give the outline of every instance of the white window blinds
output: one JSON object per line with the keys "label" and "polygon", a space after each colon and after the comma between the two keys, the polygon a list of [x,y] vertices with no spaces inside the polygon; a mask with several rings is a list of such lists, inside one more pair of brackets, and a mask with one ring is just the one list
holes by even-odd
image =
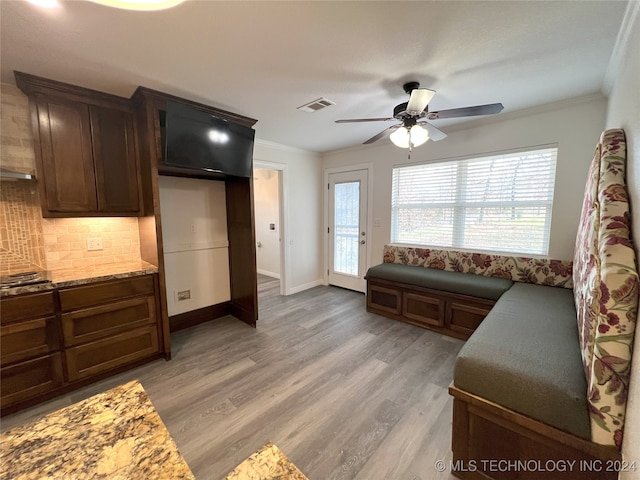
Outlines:
{"label": "white window blinds", "polygon": [[391,242],[395,243],[510,253],[544,255],[548,254],[549,236],[554,188],[557,148],[547,148],[539,150],[496,155],[487,157],[399,167],[393,169]]}

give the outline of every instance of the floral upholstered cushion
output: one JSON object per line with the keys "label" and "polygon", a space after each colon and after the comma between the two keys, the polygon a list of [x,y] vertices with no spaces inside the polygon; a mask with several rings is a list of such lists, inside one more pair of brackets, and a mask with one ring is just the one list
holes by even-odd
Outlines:
{"label": "floral upholstered cushion", "polygon": [[624,131],[617,129],[603,132],[589,170],[574,258],[574,291],[581,351],[588,388],[592,440],[596,443],[621,447],[631,363],[631,357],[638,302],[638,277],[630,235],[631,221],[625,179],[626,149]]}
{"label": "floral upholstered cushion", "polygon": [[503,278],[526,283],[569,288],[573,286],[571,261],[555,260],[539,258],[516,257],[458,251],[408,247],[393,245],[385,245],[384,252],[384,262],[405,264],[429,268]]}

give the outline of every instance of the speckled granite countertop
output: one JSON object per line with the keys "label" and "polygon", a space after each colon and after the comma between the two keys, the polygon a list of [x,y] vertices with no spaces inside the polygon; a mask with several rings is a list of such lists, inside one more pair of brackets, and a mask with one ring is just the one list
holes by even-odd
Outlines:
{"label": "speckled granite countertop", "polygon": [[246,459],[222,480],[309,480],[286,456],[275,444],[269,442],[258,451],[253,454]]}
{"label": "speckled granite countertop", "polygon": [[0,435],[0,477],[18,480],[49,478],[80,479],[195,479],[140,383],[133,381],[60,410]]}
{"label": "speckled granite countertop", "polygon": [[157,267],[144,261],[138,261],[134,262],[129,262],[110,264],[87,268],[62,269],[50,271],[50,275],[51,283],[44,283],[32,285],[27,285],[0,290],[0,296],[4,297],[14,295],[52,290],[57,288],[74,286],[115,279],[125,278],[155,273],[158,271]]}

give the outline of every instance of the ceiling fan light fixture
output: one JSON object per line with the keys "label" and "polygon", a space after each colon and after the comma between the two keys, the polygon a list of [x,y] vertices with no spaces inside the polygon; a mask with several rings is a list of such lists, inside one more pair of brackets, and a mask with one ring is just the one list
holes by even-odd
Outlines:
{"label": "ceiling fan light fixture", "polygon": [[414,147],[420,146],[429,140],[429,135],[428,131],[419,125],[415,125],[411,127],[410,136],[411,142]]}
{"label": "ceiling fan light fixture", "polygon": [[399,127],[390,135],[390,139],[395,146],[402,148],[409,148],[409,130],[405,127]]}
{"label": "ceiling fan light fixture", "polygon": [[393,144],[401,148],[409,148],[409,142],[414,147],[420,146],[429,140],[429,136],[428,131],[419,125],[413,125],[410,129],[406,127],[397,128],[389,137]]}
{"label": "ceiling fan light fixture", "polygon": [[26,0],[30,3],[40,7],[53,9],[59,6],[59,4],[58,0]]}
{"label": "ceiling fan light fixture", "polygon": [[167,9],[178,5],[184,2],[186,0],[88,0],[92,2],[111,7],[130,10],[145,11],[154,11]]}

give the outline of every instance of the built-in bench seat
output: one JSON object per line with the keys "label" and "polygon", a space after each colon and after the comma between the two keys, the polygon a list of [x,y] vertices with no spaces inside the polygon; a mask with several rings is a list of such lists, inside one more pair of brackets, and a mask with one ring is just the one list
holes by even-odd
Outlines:
{"label": "built-in bench seat", "polygon": [[[580,462],[587,465],[620,460],[619,453],[615,448],[592,443],[586,380],[580,353],[580,344],[576,321],[577,316],[573,289],[512,281],[508,279],[402,264],[384,263],[369,269],[366,276],[368,288],[367,310],[467,340],[457,357],[450,393],[454,396],[453,445],[454,462],[460,470],[453,473],[462,478],[502,479],[487,470],[479,477],[472,472],[484,460],[537,460],[558,459]],[[558,478],[589,479],[588,473],[575,470]],[[598,472],[602,480],[614,480],[617,472]],[[559,277],[558,284],[567,284]]]}
{"label": "built-in bench seat", "polygon": [[490,300],[498,300],[502,294],[510,288],[514,282],[508,279],[482,276],[464,273],[432,269],[400,264],[384,263],[370,268],[366,275],[366,279],[379,279],[428,288],[445,292],[470,296]]}
{"label": "built-in bench seat", "polygon": [[[630,238],[630,216],[625,180],[625,138],[623,130],[610,130],[602,133],[589,169],[573,262],[448,251],[391,245],[385,247],[384,258],[385,266],[368,274],[368,309],[405,321],[416,313],[416,299],[447,310],[439,331],[449,334],[455,326],[451,313],[470,305],[489,305],[473,333],[459,353],[449,391],[454,398],[452,436],[454,475],[467,480],[516,478],[615,479],[620,462],[639,290],[635,255]],[[505,277],[516,281],[494,300],[472,296],[486,294],[491,277]],[[533,465],[534,470],[504,470],[492,468],[491,460],[512,465]],[[548,464],[572,467],[562,471],[547,471]],[[379,269],[387,278],[374,275]]]}
{"label": "built-in bench seat", "polygon": [[[369,301],[373,309],[386,307],[405,315],[411,313],[402,297],[430,299],[444,299],[445,305],[450,293],[473,298],[472,303],[481,300],[496,301],[479,321],[472,338],[464,345],[457,358],[454,374],[454,386],[586,439],[591,438],[587,401],[585,394],[587,387],[580,355],[573,291],[569,289],[516,282],[507,279],[400,264],[383,263],[369,269],[366,276],[370,287]],[[418,286],[427,289],[419,295],[415,293]]]}
{"label": "built-in bench seat", "polygon": [[498,298],[514,284],[511,280],[450,271],[432,269],[402,264],[385,263],[370,268],[366,274],[367,284],[367,307],[368,311],[427,328],[458,338],[465,339],[469,337],[489,312]]}
{"label": "built-in bench seat", "polygon": [[455,366],[453,383],[455,387],[588,440],[591,433],[586,392],[587,386],[580,354],[573,291],[561,288],[517,283],[502,295],[488,315],[459,353]]}

